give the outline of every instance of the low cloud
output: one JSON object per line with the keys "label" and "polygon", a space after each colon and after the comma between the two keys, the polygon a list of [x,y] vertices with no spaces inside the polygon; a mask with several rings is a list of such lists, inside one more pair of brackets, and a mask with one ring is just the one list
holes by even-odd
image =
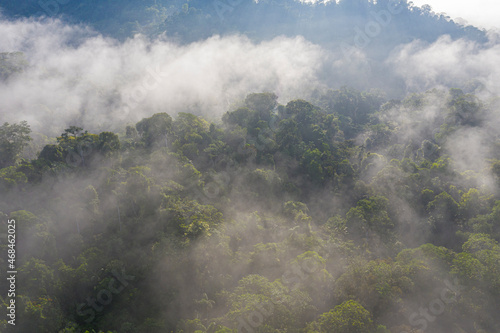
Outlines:
{"label": "low cloud", "polygon": [[440,86],[453,87],[465,86],[473,81],[480,83],[482,88],[479,92],[485,97],[490,97],[500,91],[500,70],[497,65],[500,58],[500,44],[496,40],[496,36],[490,35],[490,43],[485,45],[463,39],[453,40],[449,35],[444,35],[431,45],[418,40],[401,46],[395,49],[386,62],[393,67],[396,74],[405,80],[408,89],[414,91],[420,91]]}
{"label": "low cloud", "polygon": [[30,66],[22,73],[1,84],[0,95],[0,109],[4,118],[9,121],[27,120],[35,130],[50,134],[59,133],[64,126],[75,124],[94,130],[115,129],[127,122],[134,122],[155,112],[166,112],[173,114],[181,111],[204,115],[209,118],[220,116],[230,104],[253,91],[275,91],[283,101],[302,96],[315,85],[324,54],[322,49],[300,37],[290,38],[280,37],[256,44],[244,36],[214,37],[201,42],[181,46],[166,38],[151,40],[138,35],[122,43],[106,38],[82,26],[69,26],[57,20],[48,20],[41,22],[25,20],[21,21],[4,21],[0,23],[0,52],[22,51]]}

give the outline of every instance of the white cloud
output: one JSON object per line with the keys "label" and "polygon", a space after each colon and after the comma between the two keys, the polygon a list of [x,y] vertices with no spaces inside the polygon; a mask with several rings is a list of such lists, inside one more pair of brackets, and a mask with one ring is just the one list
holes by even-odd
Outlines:
{"label": "white cloud", "polygon": [[25,21],[0,22],[0,52],[23,51],[32,66],[23,74],[0,87],[0,110],[2,117],[10,121],[28,120],[35,129],[48,133],[59,132],[67,125],[73,124],[93,129],[99,129],[122,126],[124,122],[134,122],[155,112],[166,112],[173,114],[182,111],[218,116],[227,110],[228,104],[250,92],[273,91],[280,93],[282,101],[301,96],[313,87],[324,55],[324,50],[300,37],[292,38],[279,37],[269,41],[256,44],[242,36],[221,37],[215,36],[205,41],[182,46],[167,40],[151,41],[139,35],[122,43],[97,35],[83,27],[67,26],[56,20],[41,22]]}
{"label": "white cloud", "polygon": [[474,42],[461,39],[455,41],[446,35],[429,45],[420,41],[416,41],[401,46],[392,53],[388,60],[388,64],[392,66],[397,74],[404,78],[409,88],[415,90],[424,90],[433,88],[437,86],[459,87],[473,80],[478,81],[484,85],[486,94],[500,94],[500,70],[498,63],[500,56],[500,44],[480,45]]}

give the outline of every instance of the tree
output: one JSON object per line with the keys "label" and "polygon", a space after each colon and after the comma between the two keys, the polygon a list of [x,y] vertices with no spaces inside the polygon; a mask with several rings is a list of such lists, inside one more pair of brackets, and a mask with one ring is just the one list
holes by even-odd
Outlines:
{"label": "tree", "polygon": [[459,211],[461,217],[467,220],[472,218],[480,214],[486,213],[486,206],[487,202],[484,196],[482,196],[478,189],[471,189],[462,195],[459,205]]}
{"label": "tree", "polygon": [[38,259],[32,258],[19,268],[19,271],[24,275],[20,276],[19,292],[25,295],[29,295],[34,298],[49,296],[54,295],[57,281],[54,277],[54,272],[52,268],[45,263],[45,261]]}
{"label": "tree", "polygon": [[297,327],[303,327],[308,313],[312,307],[310,303],[311,299],[307,294],[297,289],[291,291],[278,280],[271,282],[266,278],[256,274],[252,274],[241,279],[233,292],[228,295],[230,310],[226,316],[228,322],[240,332],[251,332],[253,328],[257,332],[296,332]]}
{"label": "tree", "polygon": [[307,332],[310,333],[371,333],[374,327],[370,313],[357,302],[353,300],[349,300],[335,307],[334,309],[322,314],[316,321],[310,324]]}
{"label": "tree", "polygon": [[98,143],[98,148],[101,153],[109,155],[116,151],[120,150],[120,141],[117,135],[111,132],[102,132],[99,134]]}
{"label": "tree", "polygon": [[427,209],[429,213],[429,222],[433,231],[433,243],[437,245],[441,245],[449,247],[453,247],[458,245],[454,243],[454,237],[458,227],[458,221],[457,221],[459,210],[459,206],[452,196],[446,192],[443,192],[438,195],[428,204]]}
{"label": "tree", "polygon": [[209,235],[217,225],[223,222],[223,217],[221,212],[211,205],[201,205],[197,202],[193,200],[185,200],[172,196],[165,196],[162,205],[166,207],[165,209],[160,211],[162,221],[164,225],[165,231],[174,232],[179,236],[184,238],[193,240],[203,235]]}
{"label": "tree", "polygon": [[301,202],[299,202],[289,201],[284,203],[283,208],[283,214],[287,217],[292,218],[296,222],[309,221],[312,219],[308,216],[309,210],[307,206],[307,205]]}
{"label": "tree", "polygon": [[410,292],[413,282],[409,273],[412,269],[416,270],[416,265],[406,264],[395,263],[390,260],[373,260],[368,262],[361,258],[355,258],[350,264],[342,275],[336,280],[335,297],[338,302],[352,300],[356,300],[376,318],[390,309],[395,306],[401,297]]}
{"label": "tree", "polygon": [[279,129],[276,134],[277,142],[280,150],[292,156],[299,156],[303,151],[303,147],[300,146],[302,139],[298,130],[298,125],[296,121],[292,119],[283,119],[279,124]]}
{"label": "tree", "polygon": [[492,164],[491,166],[491,170],[494,175],[499,179],[500,179],[500,160],[495,160]]}
{"label": "tree", "polygon": [[173,133],[175,137],[175,140],[172,145],[177,151],[190,159],[194,159],[211,143],[210,130],[210,124],[205,120],[192,114],[180,112],[173,123]]}
{"label": "tree", "polygon": [[166,146],[168,142],[168,136],[172,128],[172,120],[171,116],[166,113],[158,113],[149,118],[145,118],[136,124],[136,128],[138,133],[141,137],[147,148],[152,148],[157,145],[160,146]]}
{"label": "tree", "polygon": [[39,220],[37,216],[30,212],[25,210],[21,210],[19,211],[15,211],[10,213],[10,218],[15,220],[16,222],[16,228],[18,233],[23,236],[28,230],[36,226],[39,222]]}
{"label": "tree", "polygon": [[0,187],[6,189],[13,188],[17,186],[22,184],[26,184],[28,180],[26,176],[23,172],[19,172],[16,167],[12,166],[6,168],[0,169]]}
{"label": "tree", "polygon": [[17,124],[10,124],[6,122],[0,127],[0,168],[4,168],[10,166],[15,165],[24,149],[32,139],[29,135],[31,131],[30,127],[25,120]]}
{"label": "tree", "polygon": [[352,234],[363,237],[367,237],[371,231],[387,239],[391,235],[394,225],[389,216],[387,211],[388,205],[388,199],[382,196],[375,196],[368,199],[363,199],[358,202],[356,207],[350,209],[346,216],[348,230]]}
{"label": "tree", "polygon": [[500,221],[500,201],[497,201],[494,206],[491,213],[484,215],[480,215],[470,220],[469,223],[475,233],[486,233],[493,237],[497,240],[500,240],[500,224],[497,222]]}
{"label": "tree", "polygon": [[43,160],[51,165],[57,163],[63,163],[64,161],[64,149],[61,147],[57,145],[50,144],[45,146],[44,147],[40,153],[38,158]]}
{"label": "tree", "polygon": [[448,103],[449,108],[449,112],[446,120],[448,124],[455,125],[476,126],[481,123],[481,112],[483,111],[483,107],[481,103],[477,97],[473,95],[468,94],[464,94],[462,90],[454,88],[450,89],[450,97]]}
{"label": "tree", "polygon": [[82,165],[87,167],[86,159],[93,151],[98,142],[98,136],[94,134],[91,134],[79,127],[75,126],[71,126],[57,138],[58,143],[65,151],[65,158],[67,163],[76,166]]}
{"label": "tree", "polygon": [[252,127],[259,120],[257,112],[247,107],[240,107],[234,111],[225,113],[222,118],[223,122],[228,125],[238,125],[243,128]]}
{"label": "tree", "polygon": [[459,254],[453,262],[452,272],[459,278],[462,291],[461,296],[463,299],[460,303],[467,307],[461,311],[472,314],[471,318],[477,318],[478,326],[487,327],[491,327],[491,332],[496,331],[500,328],[498,321],[498,316],[496,312],[489,312],[488,309],[497,306],[500,293],[500,247],[498,243],[489,236],[485,234],[472,234],[463,246],[463,252]]}
{"label": "tree", "polygon": [[322,165],[322,160],[324,159],[324,155],[317,149],[310,150],[309,148],[303,155],[301,161],[301,165],[304,171],[304,173],[308,175],[312,181],[317,184],[321,184],[324,180],[326,175]]}
{"label": "tree", "polygon": [[49,296],[40,297],[31,299],[23,295],[24,296],[18,296],[18,300],[16,304],[18,308],[19,318],[16,327],[22,332],[36,332],[45,333],[58,332],[63,324],[64,317],[62,309],[56,300]]}
{"label": "tree", "polygon": [[273,93],[254,93],[247,96],[245,100],[245,105],[249,108],[258,112],[259,118],[265,121],[269,121],[271,117],[271,114],[278,104],[277,102],[278,96]]}

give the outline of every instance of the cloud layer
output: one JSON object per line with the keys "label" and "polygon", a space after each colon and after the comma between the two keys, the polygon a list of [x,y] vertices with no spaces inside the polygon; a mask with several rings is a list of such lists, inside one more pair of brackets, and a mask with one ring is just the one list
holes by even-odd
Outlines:
{"label": "cloud layer", "polygon": [[251,92],[272,91],[279,95],[281,104],[295,98],[306,98],[315,87],[336,87],[350,84],[362,89],[377,88],[387,91],[419,91],[441,86],[465,86],[471,82],[481,89],[482,97],[491,97],[500,91],[500,70],[497,65],[500,54],[499,38],[491,35],[491,44],[483,45],[444,36],[431,45],[416,41],[397,47],[384,63],[369,59],[361,49],[348,59],[343,54],[333,54],[301,37],[278,37],[269,41],[256,43],[241,35],[223,37],[215,36],[204,41],[186,45],[178,45],[167,37],[152,41],[139,35],[124,42],[106,38],[84,26],[68,25],[57,20],[34,21],[27,19],[14,21],[0,20],[0,52],[23,51],[30,66],[24,72],[0,84],[0,118],[11,122],[27,120],[36,131],[54,136],[70,125],[78,125],[93,131],[106,130],[122,130],[125,123],[133,123],[156,112],[167,112],[173,115],[179,112],[190,112],[203,115],[210,119],[216,119],[235,102]]}
{"label": "cloud layer", "polygon": [[500,58],[500,44],[495,42],[496,36],[490,36],[490,45],[480,45],[474,42],[463,40],[452,40],[449,36],[445,35],[432,44],[428,44],[418,41],[403,45],[395,49],[387,61],[392,65],[396,73],[404,79],[409,89],[420,90],[430,89],[439,86],[456,87],[465,85],[474,81],[480,82],[486,93],[497,94],[500,90],[500,70],[497,65]]}
{"label": "cloud layer", "polygon": [[181,110],[211,116],[219,116],[235,99],[243,97],[248,92],[270,90],[281,94],[284,99],[300,96],[315,82],[323,54],[321,49],[300,37],[292,38],[278,38],[258,44],[253,43],[244,36],[234,36],[222,38],[215,36],[203,42],[180,46],[166,39],[151,41],[139,35],[122,43],[98,35],[81,26],[68,26],[56,20],[41,22],[26,21],[0,22],[0,43],[2,52],[24,51],[30,66],[24,73],[2,84],[0,91],[0,108],[5,118],[12,121],[26,119],[35,129],[49,133],[71,123],[95,129],[129,121],[136,121],[155,112],[165,111],[174,114]]}

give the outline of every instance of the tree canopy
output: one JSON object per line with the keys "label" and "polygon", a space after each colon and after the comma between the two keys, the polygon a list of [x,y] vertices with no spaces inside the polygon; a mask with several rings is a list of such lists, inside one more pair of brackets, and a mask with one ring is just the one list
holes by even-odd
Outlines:
{"label": "tree canopy", "polygon": [[[274,93],[251,93],[216,121],[189,113],[156,113],[116,132],[104,131],[97,134],[73,124],[42,148],[35,159],[22,159],[23,150],[31,139],[28,122],[1,125],[0,210],[5,221],[16,220],[18,283],[16,303],[19,329],[24,332],[326,332],[361,332],[374,333],[432,331],[497,332],[500,328],[497,313],[500,290],[500,178],[497,172],[500,154],[495,139],[487,143],[486,168],[463,170],[454,153],[452,132],[482,127],[485,113],[490,112],[479,98],[459,91],[431,91],[389,103],[376,94],[345,88],[320,92],[313,101],[298,99],[281,104]],[[429,100],[442,102],[433,108],[439,115],[433,123],[422,125],[418,116],[423,112]],[[10,324],[2,317],[0,324],[2,332]],[[9,281],[2,280],[0,286],[5,291]],[[3,306],[7,306],[5,295],[0,295]]]}

